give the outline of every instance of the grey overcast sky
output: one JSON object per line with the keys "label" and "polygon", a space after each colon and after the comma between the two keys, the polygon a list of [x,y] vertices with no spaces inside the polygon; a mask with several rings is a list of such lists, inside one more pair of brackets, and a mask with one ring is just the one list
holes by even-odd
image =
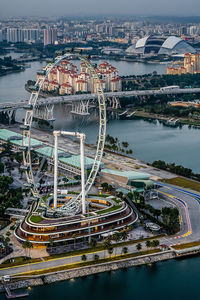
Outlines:
{"label": "grey overcast sky", "polygon": [[135,16],[140,15],[148,16],[149,15],[194,16],[200,15],[200,0],[0,0],[0,16],[49,16],[65,16],[82,15],[119,14],[126,14]]}

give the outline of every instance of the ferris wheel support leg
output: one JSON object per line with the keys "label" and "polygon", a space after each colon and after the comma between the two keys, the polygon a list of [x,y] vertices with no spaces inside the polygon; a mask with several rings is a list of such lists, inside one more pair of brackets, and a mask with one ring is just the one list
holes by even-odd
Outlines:
{"label": "ferris wheel support leg", "polygon": [[57,175],[58,167],[58,137],[57,133],[54,133],[54,209],[58,208],[57,207],[57,177],[58,173]]}
{"label": "ferris wheel support leg", "polygon": [[80,139],[80,150],[81,166],[81,179],[82,195],[82,214],[85,214],[86,213],[85,196],[85,176],[84,159],[84,138],[83,135]]}

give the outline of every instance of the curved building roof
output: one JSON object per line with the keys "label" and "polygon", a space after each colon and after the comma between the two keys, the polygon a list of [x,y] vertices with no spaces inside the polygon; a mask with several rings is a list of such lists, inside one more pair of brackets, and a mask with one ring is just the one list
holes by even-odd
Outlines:
{"label": "curved building roof", "polygon": [[160,55],[161,54],[171,55],[174,54],[184,54],[189,52],[194,53],[197,51],[190,45],[186,42],[180,38],[175,36],[171,36],[166,38],[162,37],[154,36],[147,36],[137,41],[136,45],[131,45],[128,49],[127,47],[126,53],[130,55],[133,54],[150,54],[152,53]]}
{"label": "curved building roof", "polygon": [[175,36],[171,36],[167,38],[162,45],[163,48],[172,49],[180,42],[183,41],[181,38]]}
{"label": "curved building roof", "polygon": [[135,46],[135,48],[138,48],[145,47],[146,43],[150,36],[151,35],[147,36],[138,40]]}

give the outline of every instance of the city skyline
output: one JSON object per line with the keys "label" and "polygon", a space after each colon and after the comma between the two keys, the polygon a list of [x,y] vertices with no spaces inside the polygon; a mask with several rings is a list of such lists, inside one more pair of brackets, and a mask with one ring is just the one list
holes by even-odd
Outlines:
{"label": "city skyline", "polygon": [[[199,0],[192,0],[189,2],[185,0],[177,0],[175,3],[173,0],[165,1],[164,0],[161,6],[159,0],[151,0],[151,5],[149,5],[149,0],[135,0],[134,2],[130,0],[125,0],[122,7],[121,1],[116,1],[112,0],[108,2],[105,0],[100,1],[102,2],[95,2],[91,0],[87,0],[83,2],[78,0],[79,1],[72,2],[61,0],[51,3],[46,0],[41,1],[37,0],[29,2],[22,0],[15,1],[15,3],[11,0],[6,1],[2,0],[0,2],[1,9],[0,14],[1,17],[12,16],[59,16],[72,16],[109,15],[107,14],[116,15],[149,16],[198,16],[197,12],[199,5]],[[144,11],[144,7],[147,8]]]}

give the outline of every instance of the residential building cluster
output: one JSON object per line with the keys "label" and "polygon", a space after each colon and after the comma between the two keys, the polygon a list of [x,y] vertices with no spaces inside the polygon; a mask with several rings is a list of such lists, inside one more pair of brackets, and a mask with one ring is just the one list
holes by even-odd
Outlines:
{"label": "residential building cluster", "polygon": [[167,66],[167,74],[172,75],[178,75],[190,73],[191,74],[195,74],[200,73],[200,53],[193,54],[191,53],[186,53],[184,56],[184,62],[179,62],[179,64],[177,65],[173,64],[172,66]]}
{"label": "residential building cluster", "polygon": [[[44,70],[37,72],[37,79],[41,84],[44,79],[42,90],[47,92],[51,92],[62,95],[67,95],[79,93],[96,93],[98,86],[97,82],[90,76],[89,71],[87,67],[84,63],[81,63],[80,72],[78,72],[78,68],[73,64],[67,60],[63,60],[59,66],[55,66],[49,74],[45,80],[46,75]],[[104,91],[121,91],[122,87],[122,83],[121,79],[118,74],[118,70],[107,62],[103,62],[96,67],[97,74],[98,74],[101,81],[101,85]]]}

